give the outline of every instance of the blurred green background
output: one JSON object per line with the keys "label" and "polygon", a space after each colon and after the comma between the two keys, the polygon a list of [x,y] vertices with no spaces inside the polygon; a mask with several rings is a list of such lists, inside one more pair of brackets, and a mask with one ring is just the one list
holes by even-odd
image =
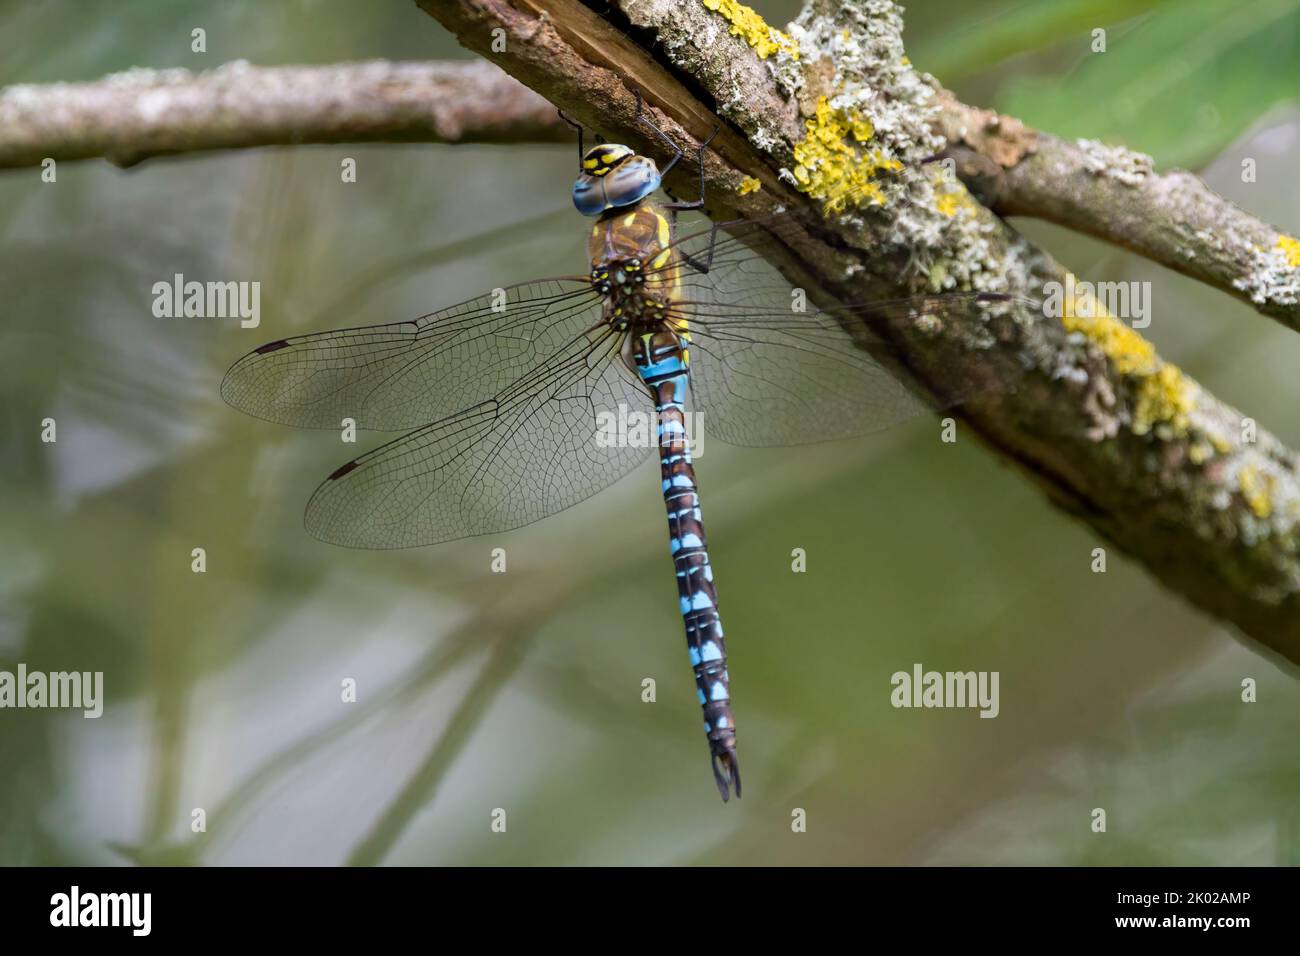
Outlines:
{"label": "blurred green background", "polygon": [[[260,342],[309,330],[409,318],[502,284],[581,269],[583,226],[567,199],[574,157],[565,147],[345,146],[180,158],[121,171],[99,162],[61,164],[53,186],[32,170],[0,172],[0,668],[104,670],[108,705],[99,721],[62,711],[0,711],[0,864],[37,863],[874,864],[1278,864],[1300,859],[1299,683],[1110,550],[1107,574],[1089,572],[1096,539],[968,438],[945,446],[931,418],[867,439],[788,451],[736,449],[709,441],[699,471],[731,660],[746,796],[723,807],[713,787],[678,616],[655,463],[573,510],[521,531],[412,552],[362,553],[325,546],[303,533],[300,512],[316,482],[357,450],[327,432],[298,432],[242,417],[218,398],[226,366]],[[1115,141],[1200,171],[1217,191],[1293,233],[1300,229],[1297,157],[1300,9],[1295,2],[993,2],[911,2],[906,35],[913,60],[970,102],[998,107],[1050,132]],[[209,68],[236,58],[263,65],[467,56],[446,32],[411,3],[235,2],[0,4],[0,83],[88,80],[133,66]],[[1300,339],[1234,301],[1143,261],[1041,223],[1017,223],[1086,279],[1149,279],[1155,291],[1151,336],[1164,355],[1292,444],[1300,443],[1293,391]],[[261,281],[263,326],[242,331],[234,320],[154,319],[150,286],[179,272],[188,278]],[[889,676],[918,662],[930,669],[1000,671],[1001,715],[893,709]],[[757,5],[777,24],[797,12],[790,2]],[[340,157],[358,158],[359,182],[339,183]],[[357,679],[360,701],[340,703],[340,680]],[[1108,810],[1108,833],[1089,832],[1092,808]],[[58,444],[39,442],[44,417],[58,420]],[[208,53],[189,52],[193,27],[207,29]],[[508,573],[488,573],[495,547],[507,549]],[[1239,701],[1245,677],[1259,681],[1258,703]],[[807,549],[808,573],[790,573],[794,547]],[[1089,52],[1093,28],[1107,29],[1107,52]],[[190,572],[194,547],[207,549],[207,573]],[[791,833],[792,809],[807,811],[807,833]],[[657,703],[641,702],[643,678],[657,680]],[[1242,158],[1257,160],[1257,181],[1241,182]],[[490,831],[493,809],[507,811],[507,833]],[[194,808],[207,812],[207,833],[190,832]]]}

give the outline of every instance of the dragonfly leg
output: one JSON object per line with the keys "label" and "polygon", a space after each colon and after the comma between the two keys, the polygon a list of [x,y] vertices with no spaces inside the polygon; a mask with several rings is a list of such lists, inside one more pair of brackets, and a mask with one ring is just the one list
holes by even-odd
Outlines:
{"label": "dragonfly leg", "polygon": [[[633,90],[637,100],[637,113],[634,122],[642,122],[652,130],[656,136],[663,141],[672,152],[672,158],[664,168],[659,170],[660,176],[667,176],[668,170],[673,168],[685,154],[680,146],[651,120],[642,107],[641,90]],[[699,198],[687,203],[668,203],[666,209],[699,209],[705,204],[705,151],[723,126],[714,126],[714,130],[695,150],[695,165],[699,165]]]}
{"label": "dragonfly leg", "polygon": [[639,88],[633,88],[636,102],[636,110],[633,122],[645,123],[673,152],[673,157],[660,171],[661,176],[665,176],[681,158],[684,154],[681,148],[651,120],[645,114],[643,108],[643,97]]}
{"label": "dragonfly leg", "polygon": [[681,253],[682,259],[700,274],[707,274],[711,268],[717,243],[719,228],[719,223],[713,223],[710,231],[708,247],[702,260],[686,252]]}
{"label": "dragonfly leg", "polygon": [[557,113],[561,120],[577,130],[578,134],[578,153],[580,164],[585,154],[584,143],[584,132],[583,127],[566,116],[562,110],[557,109]]}
{"label": "dragonfly leg", "polygon": [[[639,89],[634,89],[636,100],[636,112],[634,121],[645,123],[673,152],[673,157],[660,171],[661,177],[666,177],[668,173],[684,156],[684,152],[678,144],[654,123],[643,110],[643,98]],[[696,149],[696,156],[700,180],[699,199],[692,201],[666,204],[665,208],[672,210],[696,209],[704,207],[705,202],[704,152],[720,130],[720,125]]]}
{"label": "dragonfly leg", "polygon": [[699,199],[688,202],[677,202],[665,204],[665,208],[673,211],[702,208],[705,203],[705,189],[704,152],[720,130],[720,126],[715,128],[706,140],[701,143],[697,150],[697,165],[699,173]]}

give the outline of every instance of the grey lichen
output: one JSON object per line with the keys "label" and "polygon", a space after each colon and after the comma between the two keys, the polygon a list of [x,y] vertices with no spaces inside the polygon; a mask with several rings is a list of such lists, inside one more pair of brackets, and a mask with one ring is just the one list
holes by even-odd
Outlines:
{"label": "grey lichen", "polygon": [[789,30],[799,45],[801,61],[807,69],[823,63],[833,66],[831,107],[846,114],[866,117],[873,129],[872,146],[879,148],[885,158],[911,164],[942,149],[943,143],[930,124],[938,109],[934,79],[915,70],[906,56],[902,37],[903,23],[900,8],[890,0],[845,0],[830,17],[809,6]]}
{"label": "grey lichen", "polygon": [[1233,280],[1233,286],[1249,295],[1252,301],[1258,304],[1271,304],[1288,306],[1300,303],[1300,242],[1282,235],[1275,245],[1267,249],[1252,247],[1250,251],[1251,263],[1249,271],[1243,276]]}
{"label": "grey lichen", "polygon": [[782,176],[826,204],[827,212],[859,224],[874,241],[904,255],[905,267],[924,291],[963,289],[1010,291],[1023,289],[1024,271],[1006,265],[1016,258],[1002,256],[991,239],[998,227],[943,166],[923,164],[946,145],[933,122],[940,108],[934,78],[915,70],[904,52],[901,9],[891,0],[848,0],[840,5],[810,5],[789,31],[799,44],[800,62],[811,76],[822,74],[815,114],[807,122],[807,137],[795,147],[796,166]]}
{"label": "grey lichen", "polygon": [[1137,186],[1153,174],[1153,161],[1150,156],[1119,146],[1109,145],[1095,140],[1079,139],[1075,143],[1083,153],[1084,167],[1090,173],[1108,178],[1126,186]]}

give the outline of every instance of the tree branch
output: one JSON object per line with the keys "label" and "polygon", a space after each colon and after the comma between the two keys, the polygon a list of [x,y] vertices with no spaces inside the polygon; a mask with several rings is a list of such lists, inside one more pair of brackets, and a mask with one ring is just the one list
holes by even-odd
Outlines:
{"label": "tree branch", "polygon": [[[658,150],[634,122],[633,86],[643,91],[658,123],[682,143],[698,142],[722,119],[724,128],[704,161],[710,214],[758,215],[784,204],[796,209],[806,227],[779,262],[788,273],[845,302],[943,288],[977,288],[1041,297],[1046,283],[1065,281],[1067,270],[923,161],[946,145],[932,126],[940,110],[937,86],[913,70],[903,54],[899,10],[884,0],[814,0],[785,35],[770,30],[753,12],[730,3],[659,0],[616,0],[617,27],[575,0],[417,0],[461,40],[608,137]],[[1051,319],[1033,311],[969,322],[874,319],[871,330],[905,354],[908,380],[926,393],[945,395],[954,369],[975,382],[1020,381],[1016,390],[969,402],[960,414],[978,436],[1042,487],[1054,503],[1084,520],[1191,602],[1239,627],[1261,649],[1300,662],[1300,465],[1295,454],[1157,355],[1135,331],[1100,310]],[[839,217],[823,213],[866,169],[881,201]],[[689,194],[695,170],[681,169],[668,184]],[[493,51],[494,28],[505,32],[504,52]]]}
{"label": "tree branch", "polygon": [[259,68],[238,61],[199,75],[185,70],[132,70],[91,83],[11,86],[0,90],[0,168],[35,166],[48,157],[57,161],[102,158],[124,167],[155,156],[210,150],[284,145],[359,142],[567,142],[573,135],[548,102],[487,63],[393,63],[376,61],[332,66]]}
{"label": "tree branch", "polygon": [[1150,157],[1091,141],[1066,142],[1052,135],[1028,129],[1014,119],[964,105],[945,94],[939,120],[962,179],[982,202],[1002,216],[1021,215],[1044,219],[1121,246],[1254,305],[1257,310],[1300,332],[1300,241],[1251,216],[1208,188],[1197,176],[1182,170],[1156,175]]}
{"label": "tree branch", "polygon": [[[197,76],[184,70],[135,70],[86,84],[23,85],[0,89],[0,169],[34,166],[45,160],[104,158],[124,168],[154,156],[220,149],[354,142],[565,142],[571,135],[548,102],[486,63],[390,63],[380,61],[322,67],[258,68],[236,62]],[[1300,332],[1300,241],[1241,211],[1184,170],[1157,176],[1147,156],[1091,142],[1071,144],[993,112],[969,107],[944,94],[935,120],[962,179],[985,205],[1002,216],[1023,215],[1045,219],[1122,246],[1252,304],[1261,312]],[[761,73],[732,79],[763,83]]]}

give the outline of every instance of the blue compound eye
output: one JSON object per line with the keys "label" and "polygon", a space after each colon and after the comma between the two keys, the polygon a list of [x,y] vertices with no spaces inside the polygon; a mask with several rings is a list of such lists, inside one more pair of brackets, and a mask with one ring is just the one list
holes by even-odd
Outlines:
{"label": "blue compound eye", "polygon": [[646,157],[635,155],[628,147],[612,144],[606,144],[588,151],[583,161],[583,170],[573,187],[573,199],[576,208],[585,215],[596,216],[609,209],[634,205],[652,194],[660,185],[660,174],[653,161]]}

